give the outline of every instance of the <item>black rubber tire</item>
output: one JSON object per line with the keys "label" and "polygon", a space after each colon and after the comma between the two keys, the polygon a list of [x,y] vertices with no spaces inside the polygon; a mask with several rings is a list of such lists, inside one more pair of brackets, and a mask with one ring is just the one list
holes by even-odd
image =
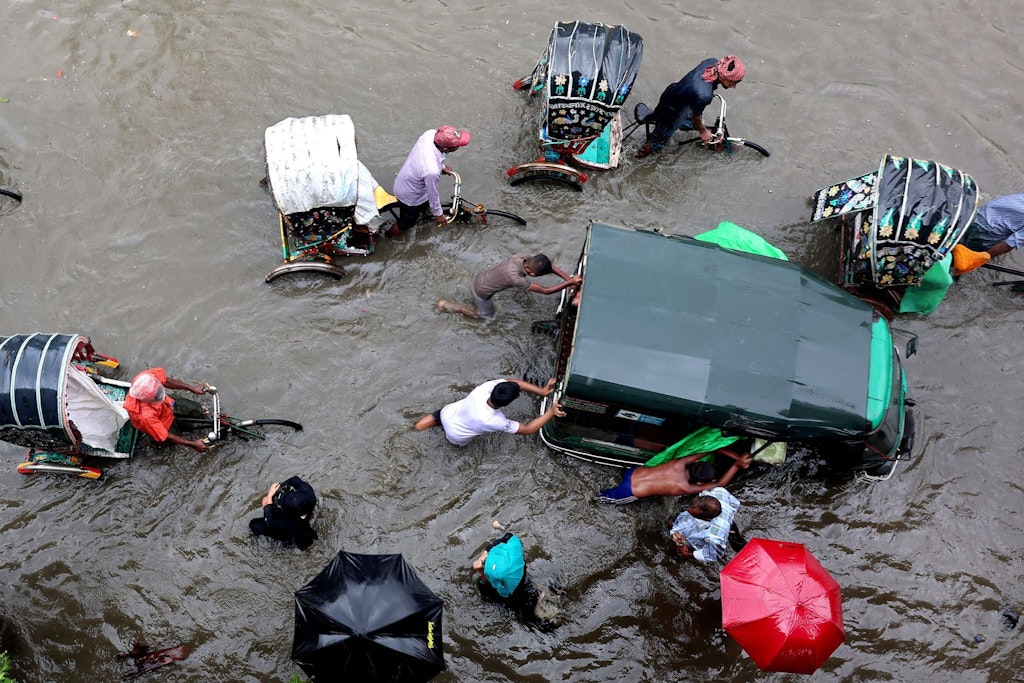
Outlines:
{"label": "black rubber tire", "polygon": [[526,182],[540,181],[545,182],[552,182],[565,185],[574,189],[582,193],[583,188],[582,184],[578,181],[560,174],[550,173],[552,174],[540,173],[534,175],[522,176],[514,178],[510,181],[510,185],[516,186]]}
{"label": "black rubber tire", "polygon": [[898,451],[899,455],[902,459],[909,459],[913,454],[916,436],[916,423],[913,413],[907,409],[904,418],[904,431]]}
{"label": "black rubber tire", "polygon": [[498,216],[510,219],[523,226],[527,226],[527,220],[516,214],[499,210],[491,209],[487,209],[484,214]]}
{"label": "black rubber tire", "polygon": [[[497,216],[507,218],[516,222],[522,225],[527,225],[527,220],[513,213],[495,209],[485,209],[484,214],[490,216]],[[452,223],[471,219],[479,215],[464,209]],[[451,208],[451,203],[442,204],[442,210],[445,215],[450,214]]]}
{"label": "black rubber tire", "polygon": [[304,426],[297,422],[281,419],[257,419],[251,421],[254,426],[264,425],[262,426],[272,425],[288,427],[296,431],[302,431]]}
{"label": "black rubber tire", "polygon": [[751,148],[759,152],[765,157],[770,157],[770,153],[767,149],[760,145],[749,140],[744,140],[743,145]]}
{"label": "black rubber tire", "polygon": [[14,199],[19,202],[23,201],[22,195],[12,191],[3,189],[0,189],[0,195],[7,196]]}
{"label": "black rubber tire", "polygon": [[[770,152],[765,148],[757,143],[748,140],[744,140],[741,146],[747,146],[757,151],[766,157],[770,157]],[[678,143],[680,146],[698,142],[700,141],[700,136],[689,138]]]}

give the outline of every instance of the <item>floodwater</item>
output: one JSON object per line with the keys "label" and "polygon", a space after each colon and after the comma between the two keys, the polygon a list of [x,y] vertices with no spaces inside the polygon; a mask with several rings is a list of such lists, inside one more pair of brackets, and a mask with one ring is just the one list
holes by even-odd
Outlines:
{"label": "floodwater", "polygon": [[[193,655],[150,676],[152,680],[281,682],[300,670],[290,661],[293,594],[339,550],[402,554],[445,601],[446,670],[436,681],[747,681],[1021,681],[1022,630],[1001,631],[1000,606],[1024,610],[1024,526],[1020,444],[1023,296],[989,284],[1007,276],[985,271],[964,277],[935,314],[901,318],[895,326],[920,336],[920,351],[906,362],[919,430],[915,455],[885,484],[819,472],[813,456],[735,487],[746,535],[805,542],[843,587],[847,642],[811,677],[761,673],[721,628],[716,571],[675,560],[663,530],[680,501],[658,499],[623,508],[598,507],[591,497],[619,474],[554,455],[533,438],[494,435],[457,450],[439,432],[413,433],[411,421],[498,375],[544,377],[553,364],[552,340],[530,333],[531,321],[552,317],[556,297],[502,294],[499,321],[486,325],[435,311],[438,297],[467,297],[472,274],[514,252],[542,250],[565,269],[573,267],[588,220],[692,235],[728,219],[753,229],[817,272],[831,278],[837,249],[830,228],[808,225],[808,196],[820,186],[869,171],[886,152],[942,161],[972,173],[987,198],[1024,188],[1022,2],[1016,0],[905,3],[729,0],[685,7],[677,3],[420,2],[7,0],[0,11],[0,186],[25,194],[20,206],[0,196],[0,333],[78,331],[123,363],[125,375],[158,364],[177,377],[217,384],[230,413],[300,420],[307,429],[270,443],[231,443],[210,454],[147,450],[128,462],[105,462],[101,480],[15,473],[24,450],[3,445],[0,475],[0,640],[20,681],[113,681],[126,671],[118,655],[140,639],[157,648],[192,641]],[[663,87],[705,57],[736,53],[748,64],[747,79],[728,95],[730,130],[770,149],[768,160],[746,149],[730,157],[687,147],[594,176],[580,195],[555,186],[509,186],[503,170],[535,156],[537,107],[509,86],[531,70],[556,19],[624,23],[645,38],[645,55],[633,98],[654,104]],[[285,117],[347,112],[355,120],[362,160],[388,188],[418,134],[445,122],[471,129],[474,142],[448,159],[465,179],[465,197],[528,217],[526,228],[496,221],[486,228],[421,226],[351,265],[343,282],[309,276],[263,283],[280,256],[275,209],[261,186],[263,130]],[[562,625],[551,634],[532,631],[478,598],[468,566],[492,534],[496,518],[523,536],[533,574],[564,584]],[[319,541],[307,554],[251,539],[247,525],[268,485],[295,473],[310,480],[320,493]],[[510,414],[527,419],[537,407],[524,397]],[[1024,256],[1010,254],[1002,263],[1024,268]]]}

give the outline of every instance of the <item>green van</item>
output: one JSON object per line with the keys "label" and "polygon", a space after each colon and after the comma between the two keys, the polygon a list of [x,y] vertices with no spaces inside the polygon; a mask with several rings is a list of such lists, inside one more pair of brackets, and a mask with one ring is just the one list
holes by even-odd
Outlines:
{"label": "green van", "polygon": [[876,477],[889,477],[898,461],[910,457],[914,426],[907,409],[906,380],[888,323],[872,307],[796,264],[693,239],[595,224],[590,225],[576,272],[585,279],[575,297],[564,296],[560,308],[554,397],[560,399],[567,416],[553,420],[540,432],[544,443],[555,450],[596,463],[625,466],[641,464],[702,426],[718,427],[726,435],[812,445],[830,462],[849,464]]}

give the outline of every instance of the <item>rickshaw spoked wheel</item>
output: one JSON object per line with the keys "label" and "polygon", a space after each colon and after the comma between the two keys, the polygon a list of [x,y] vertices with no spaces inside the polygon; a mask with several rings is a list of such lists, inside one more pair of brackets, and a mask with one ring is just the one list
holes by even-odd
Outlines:
{"label": "rickshaw spoked wheel", "polygon": [[327,275],[337,280],[342,279],[346,273],[344,269],[336,265],[317,260],[312,260],[308,261],[300,261],[285,263],[272,270],[265,278],[267,284],[284,275],[298,273],[317,273]]}
{"label": "rickshaw spoked wheel", "polygon": [[27,475],[39,472],[59,473],[72,474],[81,478],[96,479],[101,476],[101,470],[96,468],[82,465],[80,457],[69,455],[46,453],[34,453],[30,450],[27,455],[27,461],[18,465],[17,470],[19,474]]}
{"label": "rickshaw spoked wheel", "polygon": [[558,172],[542,171],[533,173],[520,175],[511,179],[510,185],[517,186],[525,182],[544,181],[565,185],[577,191],[582,192],[583,188],[582,182]]}
{"label": "rickshaw spoked wheel", "polygon": [[[467,220],[471,218],[478,218],[482,223],[487,224],[487,218],[491,216],[497,216],[509,219],[521,225],[527,225],[527,220],[516,214],[500,210],[487,208],[483,204],[469,205],[464,203],[460,208],[456,216],[450,220],[448,225],[458,220]],[[451,209],[451,204],[443,204],[442,209],[445,214],[449,216]]]}

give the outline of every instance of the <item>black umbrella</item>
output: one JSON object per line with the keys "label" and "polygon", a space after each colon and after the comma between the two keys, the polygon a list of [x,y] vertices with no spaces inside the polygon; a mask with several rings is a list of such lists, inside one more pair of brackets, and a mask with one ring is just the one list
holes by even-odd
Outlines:
{"label": "black umbrella", "polygon": [[341,551],[323,571],[295,594],[295,629],[292,658],[316,683],[339,681],[375,681],[412,682],[427,681],[445,668],[441,633],[443,601],[422,583],[400,554],[366,555]]}

